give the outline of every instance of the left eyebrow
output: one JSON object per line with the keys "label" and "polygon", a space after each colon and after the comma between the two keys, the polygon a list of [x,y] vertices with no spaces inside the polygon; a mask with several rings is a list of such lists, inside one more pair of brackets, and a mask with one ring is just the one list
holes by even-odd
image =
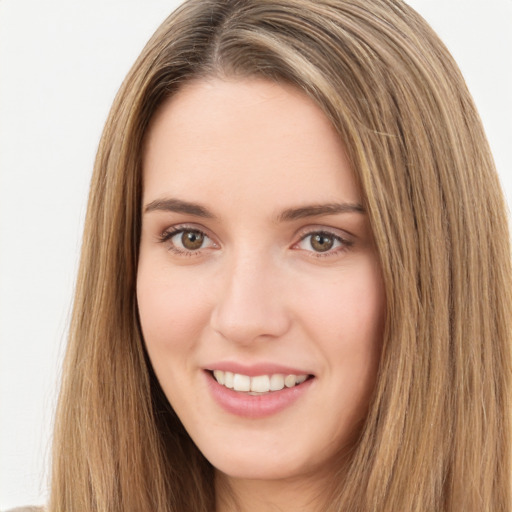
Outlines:
{"label": "left eyebrow", "polygon": [[277,222],[291,221],[309,217],[324,215],[332,215],[344,213],[356,213],[365,214],[365,209],[360,203],[329,203],[325,204],[310,205],[302,207],[286,209],[277,216]]}
{"label": "left eyebrow", "polygon": [[155,211],[166,211],[189,214],[200,217],[212,219],[216,217],[205,207],[199,204],[172,198],[165,198],[161,199],[158,199],[151,202],[144,207],[144,213]]}

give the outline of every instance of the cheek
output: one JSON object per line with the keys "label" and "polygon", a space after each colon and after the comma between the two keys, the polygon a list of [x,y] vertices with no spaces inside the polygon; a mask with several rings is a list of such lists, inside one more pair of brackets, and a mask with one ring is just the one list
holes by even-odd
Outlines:
{"label": "cheek", "polygon": [[137,297],[140,320],[145,342],[152,361],[156,359],[152,355],[167,353],[171,355],[191,352],[195,344],[194,340],[198,339],[207,319],[209,307],[205,299],[204,282],[180,272],[173,272],[168,269],[160,269],[155,265],[150,265],[141,260],[138,271],[137,282]]}
{"label": "cheek", "polygon": [[175,272],[165,266],[163,268],[156,263],[142,260],[139,266],[137,280],[137,296],[140,322],[145,345],[155,374],[168,400],[176,410],[188,411],[188,404],[198,403],[197,390],[187,384],[188,378],[196,363],[195,354],[208,315],[201,281],[183,277],[183,273]]}
{"label": "cheek", "polygon": [[338,352],[346,354],[352,352],[356,355],[362,352],[368,351],[373,352],[376,345],[380,344],[384,327],[385,311],[385,294],[379,267],[371,258],[339,272],[336,278],[323,282],[321,286],[309,286],[308,293],[303,295],[309,299],[304,301],[302,317],[308,320],[311,336],[319,337],[323,340],[327,348],[334,354]]}
{"label": "cheek", "polygon": [[[303,325],[310,338],[316,340],[316,346],[323,359],[328,361],[327,371],[337,395],[344,398],[347,414],[352,409],[355,420],[360,418],[362,411],[366,410],[369,398],[374,389],[380,358],[385,319],[385,295],[380,270],[372,259],[341,273],[339,277],[318,289],[313,299],[304,304],[302,311]],[[310,288],[311,295],[314,288]]]}

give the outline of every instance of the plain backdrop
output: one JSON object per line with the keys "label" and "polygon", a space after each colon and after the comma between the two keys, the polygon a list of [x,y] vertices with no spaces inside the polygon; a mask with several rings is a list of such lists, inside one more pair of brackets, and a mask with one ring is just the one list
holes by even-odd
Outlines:
{"label": "plain backdrop", "polygon": [[[58,385],[60,363],[64,349],[89,182],[96,149],[105,119],[119,85],[145,43],[160,23],[181,2],[174,0],[0,0],[0,510],[18,505],[43,504],[48,494],[48,458],[51,442],[51,427]],[[509,203],[512,196],[512,0],[410,0],[411,4],[431,23],[458,61],[481,114]]]}

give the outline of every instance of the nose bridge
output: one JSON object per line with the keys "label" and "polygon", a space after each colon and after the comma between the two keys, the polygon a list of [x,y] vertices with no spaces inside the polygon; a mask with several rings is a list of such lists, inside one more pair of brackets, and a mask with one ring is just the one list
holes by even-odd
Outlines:
{"label": "nose bridge", "polygon": [[289,320],[283,293],[280,289],[280,269],[274,260],[267,255],[252,251],[234,253],[224,267],[216,304],[212,313],[211,321],[213,329],[225,338],[237,343],[248,344],[259,338],[279,337],[288,329]]}

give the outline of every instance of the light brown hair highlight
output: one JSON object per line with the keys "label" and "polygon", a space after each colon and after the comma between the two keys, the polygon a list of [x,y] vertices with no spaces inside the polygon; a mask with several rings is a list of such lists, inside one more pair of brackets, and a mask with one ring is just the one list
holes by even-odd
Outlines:
{"label": "light brown hair highlight", "polygon": [[211,76],[258,77],[288,82],[304,91],[319,104],[341,135],[363,192],[380,259],[386,289],[387,319],[379,377],[369,413],[351,457],[328,497],[326,510],[358,512],[470,511],[509,512],[512,507],[510,492],[511,333],[512,287],[509,238],[504,201],[481,123],[461,74],[442,43],[419,15],[400,0],[192,0],[182,5],[158,29],[131,70],[115,100],[100,143],[92,180],[75,301],[56,424],[50,511],[212,511],[214,506],[213,469],[193,444],[160,389],[147,358],[138,322],[135,289],[141,213],[141,164],[145,131],[162,102],[189,81]]}

